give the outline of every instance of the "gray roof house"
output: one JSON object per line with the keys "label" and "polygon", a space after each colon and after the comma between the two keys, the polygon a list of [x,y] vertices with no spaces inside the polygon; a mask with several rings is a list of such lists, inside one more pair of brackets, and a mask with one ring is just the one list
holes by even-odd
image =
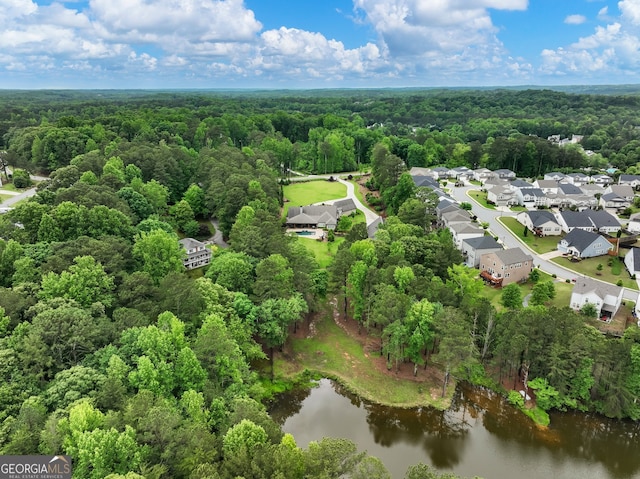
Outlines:
{"label": "gray roof house", "polygon": [[470,223],[472,220],[470,213],[465,210],[457,209],[458,210],[443,213],[441,216],[441,222],[444,227],[448,228],[452,225],[458,223]]}
{"label": "gray roof house", "polygon": [[605,189],[605,193],[614,193],[621,197],[625,198],[628,201],[633,201],[635,193],[632,187],[628,185],[624,184],[620,184],[618,185],[610,185]]}
{"label": "gray roof house", "polygon": [[613,183],[613,178],[607,175],[601,174],[597,174],[591,176],[592,181],[596,184],[605,186]]}
{"label": "gray roof house", "polygon": [[383,223],[384,225],[384,221],[382,217],[377,217],[373,222],[368,225],[367,226],[367,233],[369,238],[374,238],[379,228]]}
{"label": "gray roof house", "polygon": [[591,178],[587,175],[583,173],[577,172],[579,173],[570,173],[566,175],[565,180],[577,186],[581,186],[589,182]]}
{"label": "gray roof house", "polygon": [[539,236],[554,236],[561,235],[562,229],[558,223],[554,214],[549,211],[544,210],[536,211],[524,211],[517,214],[516,219],[533,233]]}
{"label": "gray roof house", "polygon": [[632,188],[636,188],[640,187],[640,175],[623,174],[619,176],[618,184],[621,185],[628,185],[632,187]]}
{"label": "gray roof house", "polygon": [[576,186],[572,184],[566,183],[559,183],[558,186],[558,190],[559,194],[560,192],[566,195],[583,195],[583,193],[581,189]]}
{"label": "gray roof house", "polygon": [[416,187],[427,187],[435,189],[436,188],[440,188],[440,183],[431,176],[412,175],[412,178]]}
{"label": "gray roof house", "polygon": [[570,302],[570,307],[575,310],[580,310],[587,304],[591,304],[595,307],[599,317],[604,316],[610,317],[614,316],[620,307],[622,302],[623,288],[586,277],[582,277],[577,279],[572,291]]}
{"label": "gray roof house", "polygon": [[481,254],[479,268],[481,277],[492,284],[496,285],[505,286],[511,283],[515,283],[525,281],[531,272],[533,267],[533,257],[518,248],[512,248],[510,249]]}
{"label": "gray roof house", "polygon": [[549,173],[545,173],[544,178],[544,180],[552,180],[557,182],[565,178],[566,174],[559,172],[551,172]]}
{"label": "gray roof house", "polygon": [[201,242],[192,238],[185,238],[179,240],[180,245],[186,250],[186,255],[183,261],[185,268],[189,270],[205,266],[210,264],[212,254],[210,250]]}
{"label": "gray roof house", "polygon": [[600,198],[599,203],[603,208],[614,209],[619,211],[631,206],[631,201],[624,197],[617,194],[613,192],[603,194]]}
{"label": "gray roof house", "polygon": [[570,211],[563,211],[557,214],[556,218],[561,227],[564,232],[568,233],[576,229],[580,229],[591,232],[594,231],[595,227],[588,216],[583,212]]}
{"label": "gray roof house", "polygon": [[498,178],[503,179],[511,180],[516,178],[516,174],[512,171],[508,169],[499,169],[494,171],[494,173]]}
{"label": "gray roof house", "polygon": [[533,184],[528,182],[521,179],[515,179],[509,183],[509,185],[512,189],[531,188],[533,187]]}
{"label": "gray roof house", "polygon": [[466,239],[480,237],[484,236],[485,232],[482,228],[478,227],[477,224],[468,222],[470,223],[458,223],[450,225],[449,229],[452,235],[454,244],[455,244],[456,248],[460,250],[462,246],[462,241]]}
{"label": "gray roof house", "polygon": [[601,235],[579,229],[574,229],[563,238],[558,244],[557,248],[560,252],[582,258],[587,258],[605,255],[615,247]]}
{"label": "gray roof house", "polygon": [[633,234],[637,234],[640,233],[640,213],[635,213],[630,216],[627,228],[628,231]]}
{"label": "gray roof house", "polygon": [[616,217],[604,210],[595,210],[587,209],[582,212],[589,217],[595,228],[595,230],[601,233],[613,234],[618,232],[621,228],[621,224]]}
{"label": "gray roof house", "polygon": [[333,203],[337,210],[338,217],[345,215],[349,215],[357,210],[355,203],[352,198],[347,198],[338,200]]}
{"label": "gray roof house", "polygon": [[547,200],[546,195],[540,188],[521,188],[516,190],[516,197],[519,205],[531,208],[545,205]]}
{"label": "gray roof house", "polygon": [[338,214],[337,209],[335,205],[309,205],[311,206],[294,207],[290,207],[287,213],[286,225],[295,228],[301,228],[308,227],[313,228],[317,227],[320,228],[335,229],[337,224]]}
{"label": "gray roof house", "polygon": [[465,260],[465,264],[469,267],[479,267],[480,256],[484,254],[499,251],[503,249],[501,245],[491,236],[482,236],[473,238],[465,239],[462,242],[461,251]]}
{"label": "gray roof house", "polygon": [[634,247],[627,252],[624,258],[624,262],[627,269],[630,275],[636,275],[640,278],[640,248]]}
{"label": "gray roof house", "polygon": [[551,193],[556,194],[558,191],[559,183],[554,180],[536,180],[534,183],[534,187],[541,188],[546,195]]}

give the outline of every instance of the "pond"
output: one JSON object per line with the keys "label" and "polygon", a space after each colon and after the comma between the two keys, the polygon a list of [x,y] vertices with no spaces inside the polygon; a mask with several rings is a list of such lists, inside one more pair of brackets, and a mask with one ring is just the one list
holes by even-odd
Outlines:
{"label": "pond", "polygon": [[370,404],[347,392],[339,385],[323,378],[312,390],[297,390],[281,395],[271,410],[272,417],[281,423],[284,431],[293,434],[299,446],[306,447],[309,442],[327,437],[340,437],[352,440],[363,450],[381,459],[394,478],[403,478],[408,466],[419,462],[429,464],[441,471],[451,471],[466,477],[480,476],[486,479],[538,478],[571,479],[627,479],[640,477],[640,426],[636,422],[610,420],[599,416],[577,413],[556,413],[551,415],[551,426],[547,429],[537,427],[527,418],[508,404],[501,396],[492,392],[464,385],[458,386],[451,408],[443,412],[429,408],[401,409]]}

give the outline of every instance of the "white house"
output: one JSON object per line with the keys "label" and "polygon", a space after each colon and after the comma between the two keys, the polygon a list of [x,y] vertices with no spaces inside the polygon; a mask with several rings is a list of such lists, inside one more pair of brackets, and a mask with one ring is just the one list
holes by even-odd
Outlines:
{"label": "white house", "polygon": [[533,208],[545,205],[547,200],[545,193],[541,189],[537,188],[521,188],[515,190],[516,197],[519,205],[524,206],[529,208]]}
{"label": "white house", "polygon": [[640,175],[623,174],[619,176],[618,184],[621,185],[628,185],[635,189],[636,188],[640,187]]}
{"label": "white house", "polygon": [[470,223],[472,220],[470,213],[465,210],[457,209],[452,211],[446,212],[441,215],[441,221],[442,225],[446,228],[450,228],[452,225],[462,223]]}
{"label": "white house", "polygon": [[568,233],[575,229],[581,229],[585,231],[594,232],[595,227],[588,216],[584,212],[570,211],[562,211],[556,215],[557,222],[559,223],[565,233]]}
{"label": "white house", "polygon": [[473,173],[473,179],[481,183],[484,183],[485,181],[493,176],[493,172],[490,170],[486,168],[480,168],[473,170],[472,175]]}
{"label": "white house", "polygon": [[640,213],[635,213],[630,216],[629,221],[627,228],[628,231],[633,234],[637,234],[640,233]]}
{"label": "white house", "polygon": [[491,236],[482,236],[463,240],[461,250],[467,266],[471,268],[479,266],[481,256],[485,254],[503,250],[502,246]]}
{"label": "white house", "polygon": [[624,258],[624,262],[626,267],[628,271],[631,276],[635,275],[640,278],[640,248],[634,247],[627,252]]}
{"label": "white house", "polygon": [[605,190],[604,194],[613,193],[621,197],[626,199],[627,201],[632,202],[634,198],[635,193],[632,187],[628,185],[624,184],[617,185],[609,185]]}
{"label": "white house", "polygon": [[595,174],[597,175],[592,175],[591,180],[596,184],[603,186],[609,185],[613,183],[613,178],[607,175],[601,174]]}
{"label": "white house", "polygon": [[179,239],[179,244],[186,250],[186,254],[183,260],[184,267],[189,270],[205,266],[210,263],[212,255],[211,250],[207,249],[205,244],[192,238]]}
{"label": "white house", "polygon": [[514,191],[507,186],[495,186],[492,188],[487,190],[487,201],[496,205],[497,206],[508,206],[513,204],[517,204],[516,196]]}
{"label": "white house", "polygon": [[566,175],[560,172],[551,172],[549,173],[545,173],[544,178],[544,180],[552,180],[558,182],[562,180],[566,177]]}
{"label": "white house", "polygon": [[546,194],[558,194],[558,182],[554,180],[536,180],[533,185],[534,187],[539,188]]}
{"label": "white house", "polygon": [[570,302],[571,309],[580,310],[587,304],[591,304],[595,307],[599,317],[604,316],[610,317],[614,316],[620,307],[622,302],[623,288],[586,277],[582,277],[577,279],[572,292]]}
{"label": "white house", "polygon": [[449,226],[449,229],[452,235],[454,243],[457,249],[461,250],[463,240],[484,236],[485,230],[472,223],[458,223]]}
{"label": "white house", "polygon": [[516,217],[519,222],[530,230],[534,234],[541,236],[556,236],[562,234],[562,228],[557,222],[555,216],[549,211],[542,210],[540,211],[524,211],[519,213]]}

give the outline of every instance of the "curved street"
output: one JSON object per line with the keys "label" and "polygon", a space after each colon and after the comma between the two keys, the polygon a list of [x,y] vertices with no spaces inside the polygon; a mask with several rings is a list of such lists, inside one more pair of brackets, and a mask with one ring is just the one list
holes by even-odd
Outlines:
{"label": "curved street", "polygon": [[[469,190],[481,190],[476,186],[463,186],[451,188],[451,196],[459,202],[466,202],[472,205],[473,214],[477,216],[479,222],[485,222],[489,223],[489,230],[493,233],[506,248],[520,247],[526,251],[534,257],[534,263],[536,267],[551,275],[555,274],[559,280],[574,279],[581,274],[563,267],[543,257],[548,255],[540,255],[536,252],[532,250],[499,221],[500,217],[515,217],[516,213],[510,211],[490,210],[480,205],[477,201],[467,194]],[[623,299],[638,302],[638,291],[627,288],[623,288]],[[590,278],[598,281],[605,282],[595,278]]]}

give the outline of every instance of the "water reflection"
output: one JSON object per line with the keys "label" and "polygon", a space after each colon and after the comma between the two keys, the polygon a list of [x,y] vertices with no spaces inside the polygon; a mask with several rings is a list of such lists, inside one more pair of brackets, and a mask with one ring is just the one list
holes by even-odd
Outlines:
{"label": "water reflection", "polygon": [[426,462],[441,470],[450,470],[467,477],[478,475],[487,478],[512,478],[515,471],[528,478],[607,478],[626,479],[640,476],[640,457],[638,453],[640,429],[638,423],[607,420],[598,416],[582,414],[553,414],[551,429],[538,428],[495,393],[463,386],[457,390],[450,409],[442,412],[428,408],[400,409],[369,404],[328,380],[322,380],[317,388],[284,394],[273,406],[272,415],[282,424],[285,431],[293,433],[299,445],[305,447],[311,441],[327,436],[348,438],[370,453],[381,458],[394,477],[402,477],[410,464]]}

